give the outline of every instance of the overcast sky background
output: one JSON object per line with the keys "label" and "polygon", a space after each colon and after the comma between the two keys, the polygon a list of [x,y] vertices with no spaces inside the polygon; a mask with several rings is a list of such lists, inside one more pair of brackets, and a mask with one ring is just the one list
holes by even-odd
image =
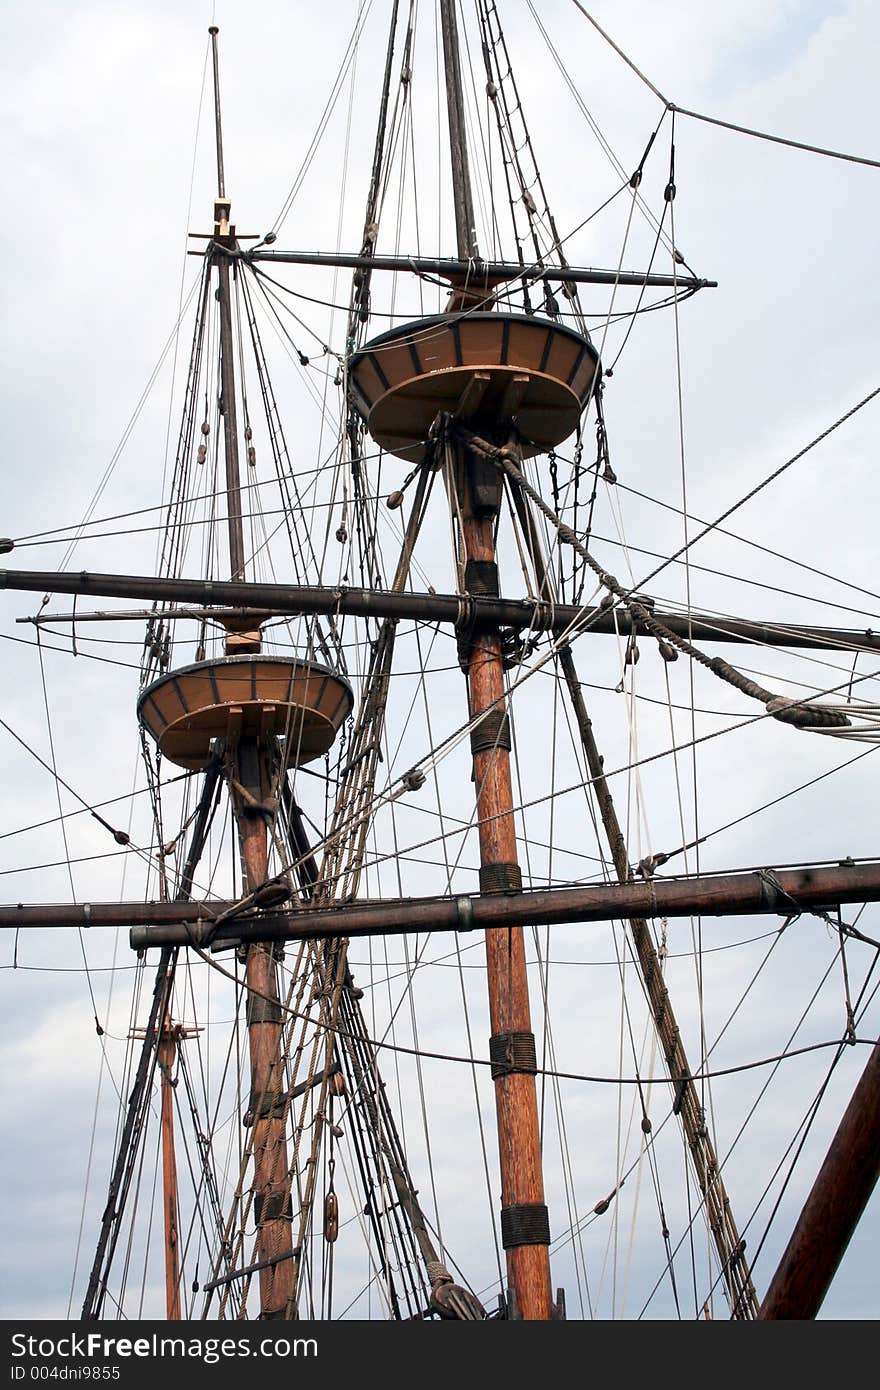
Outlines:
{"label": "overcast sky background", "polygon": [[[274,224],[311,140],[358,12],[353,4],[266,3],[255,13],[231,4],[37,4],[3,12],[2,152],[8,266],[3,282],[4,487],[0,532],[17,538],[80,521],[161,354],[197,268],[184,254],[186,231],[210,231],[214,173],[207,98],[201,103],[208,23],[220,24],[227,188],[240,232],[264,233]],[[685,467],[691,514],[713,518],[876,386],[878,170],[776,147],[678,117],[675,124],[676,240],[696,273],[720,282],[680,309]],[[78,941],[37,932],[4,951],[5,1192],[3,1315],[64,1316],[73,1270],[94,1113],[97,1118],[75,1310],[105,1195],[117,1101],[105,1072],[94,1112],[101,1056]],[[656,4],[596,3],[594,14],[665,96],[679,105],[826,147],[880,157],[876,93],[880,20],[872,4],[775,0]],[[694,561],[778,587],[776,594],[692,571],[694,607],[775,619],[880,629],[880,599],[836,581],[876,591],[877,405],[869,407],[735,517],[731,529],[835,576],[827,580],[716,535],[698,546]],[[102,635],[134,645],[44,652],[44,667],[58,772],[89,804],[128,792],[137,773],[136,671],[90,659],[109,655],[137,665],[139,634],[114,625]],[[373,0],[354,72],[278,238],[290,249],[359,246],[387,6]],[[612,459],[620,481],[680,507],[681,473],[672,313],[641,317],[605,394]],[[877,764],[873,756],[705,844],[704,869],[877,854]],[[560,230],[573,230],[620,182],[555,69],[524,2],[500,7],[542,172]],[[860,746],[765,724],[708,743],[699,753],[700,829],[722,825],[851,758]],[[636,166],[663,107],[566,0],[541,0],[537,7],[588,108],[627,172]],[[493,1263],[477,1228],[486,1207],[477,1149],[461,1136],[460,1100],[472,1082],[438,1065],[427,1070],[440,1207],[463,1218],[449,1243],[479,1288],[491,1285]],[[787,937],[721,1054],[732,1065],[779,1051],[835,949],[824,925],[806,918]],[[64,861],[65,847],[57,827],[0,840],[0,901],[138,896],[145,877],[130,855],[31,873],[23,866]],[[553,981],[559,1068],[602,1075],[615,1072],[619,1004],[613,973],[560,968]],[[748,1213],[828,1062],[824,1052],[787,1068],[756,1118],[729,1182],[735,1211]],[[437,193],[432,7],[424,3],[414,82],[419,142],[419,223],[403,222],[401,245],[452,251],[448,193]],[[172,381],[167,361],[95,512],[104,517],[160,502]],[[860,1046],[842,1060],[755,1276],[763,1289],[867,1053]],[[124,933],[86,942],[92,983],[113,1076],[120,1074],[134,973]],[[577,650],[581,679],[601,685],[590,706],[610,769],[631,759],[619,650],[609,639],[582,638]],[[587,1209],[614,1185],[614,1125],[598,1092],[573,1083],[564,1093]],[[51,761],[39,657],[33,647],[4,639],[1,718],[42,757]],[[880,1209],[875,1195],[826,1302],[825,1316],[874,1319],[880,1306],[876,1255]],[[1,728],[2,832],[57,815],[54,780]],[[597,504],[596,533],[615,538],[618,503],[629,543],[667,554],[683,540],[680,517],[606,489]],[[279,392],[297,464],[309,469],[332,449],[297,366],[278,353]],[[465,1052],[454,971],[423,970],[418,1019],[423,1047]],[[634,832],[640,853],[681,843],[670,760],[643,771],[647,827]],[[707,965],[707,1017],[714,1037],[762,957],[760,945],[717,955]],[[157,538],[151,532],[82,543],[68,563],[76,568],[150,572]],[[820,689],[844,681],[851,661],[830,655],[827,667],[787,655],[717,647],[730,660]],[[521,705],[523,798],[547,789],[548,692]],[[574,264],[616,265],[629,209],[624,198],[570,241]],[[718,1086],[715,1115],[724,1150],[761,1086],[757,1078]],[[435,740],[465,718],[460,676],[445,672],[431,697]],[[611,930],[554,935],[554,958],[612,959]],[[844,1011],[838,971],[811,1017],[808,1042],[840,1035]],[[454,587],[441,513],[419,557],[438,591]],[[467,817],[471,785],[461,756],[444,764],[443,810]],[[669,170],[669,117],[647,164],[643,194],[658,209]],[[413,765],[430,745],[424,711],[417,710],[386,777]],[[734,716],[757,710],[700,671],[696,703]],[[582,802],[532,829],[585,849]],[[40,596],[7,594],[0,604],[2,638],[34,640],[14,619],[37,610]],[[345,303],[346,278],[301,271],[284,277],[296,290]],[[639,753],[669,746],[667,710],[646,705],[639,714]],[[68,823],[71,856],[105,855],[108,836],[85,817]],[[297,310],[321,341],[342,352],[345,320],[316,307]],[[57,569],[66,545],[17,546],[8,567]],[[658,1249],[633,1257],[631,1316],[660,1272]],[[649,557],[596,544],[609,569],[635,581],[654,567]],[[693,966],[670,962],[670,988],[692,1030]],[[769,928],[764,919],[704,925],[713,943],[745,940]],[[664,699],[664,671],[646,643],[639,669],[640,690]],[[645,266],[654,234],[635,216],[623,264]],[[407,864],[405,892],[441,891],[437,871]],[[683,574],[663,574],[652,592],[682,602]],[[685,662],[670,671],[674,701],[690,700]],[[554,1231],[565,1225],[560,1183],[549,1176]],[[608,291],[582,297],[600,332]],[[417,314],[417,291],[401,281],[395,309]],[[413,1170],[424,1174],[424,1137],[412,1120]],[[387,867],[368,881],[367,892],[399,891]],[[688,923],[671,924],[670,951],[689,949]],[[573,1277],[563,1252],[554,1267],[573,1307]],[[456,886],[474,889],[473,855],[464,855]],[[416,812],[402,811],[399,831],[425,834]],[[150,1276],[145,1311],[161,1309],[158,1277]],[[418,694],[414,681],[400,677],[399,710]],[[394,214],[387,216],[378,249],[394,249]],[[851,948],[850,967],[860,980],[870,957]],[[430,658],[438,668],[454,661],[448,640]],[[868,907],[859,924],[876,937],[880,916]],[[624,807],[637,790],[622,777],[614,789]],[[478,1012],[484,981],[473,969],[472,1005]],[[584,872],[561,854],[560,877]],[[335,580],[345,559],[333,553],[326,573]],[[114,949],[122,968],[107,998]],[[876,1005],[863,1028],[877,1037]],[[308,379],[323,391],[320,361]],[[857,675],[880,665],[859,657]]]}

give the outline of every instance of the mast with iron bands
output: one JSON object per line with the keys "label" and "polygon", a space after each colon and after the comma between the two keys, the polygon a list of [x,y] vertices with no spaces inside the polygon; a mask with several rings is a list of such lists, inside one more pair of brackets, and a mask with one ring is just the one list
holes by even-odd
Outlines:
{"label": "mast with iron bands", "polygon": [[[501,1177],[501,1238],[506,1254],[511,1303],[517,1315],[527,1320],[548,1320],[553,1311],[549,1253],[549,1219],[545,1199],[535,1077],[535,1041],[532,1033],[523,930],[519,927],[506,931],[486,931],[487,978],[491,1029],[490,1048],[498,1063],[493,1068]],[[516,843],[508,738],[502,736],[506,722],[501,641],[498,629],[487,628],[462,652],[472,716],[491,710],[472,745],[479,834],[481,892],[516,890],[522,886]],[[454,0],[441,0],[440,10],[443,40],[457,248],[461,260],[477,256]],[[486,592],[493,592],[492,575],[497,573],[493,528],[500,505],[500,490],[483,487],[462,449],[448,445],[444,462],[448,490],[460,499],[467,575],[482,575]],[[475,371],[464,391],[479,381]]]}
{"label": "mast with iron bands", "polygon": [[[257,1260],[274,1261],[259,1272],[261,1317],[282,1317],[292,1293],[291,1193],[284,1118],[277,1114],[278,1096],[282,1089],[281,1014],[274,952],[262,943],[252,943],[247,952],[245,967],[248,990],[247,1024],[251,1071],[251,1099],[247,1118],[253,1126],[254,1212],[257,1229]],[[229,223],[230,203],[226,200],[222,145],[217,28],[211,27],[214,85],[218,183],[213,254],[217,268],[220,322],[222,402],[226,474],[230,570],[232,579],[244,579],[244,556],[232,326],[229,250],[235,247],[235,230]],[[263,728],[244,728],[246,703],[237,716],[231,716],[226,746],[226,777],[237,789],[232,796],[246,890],[251,893],[262,885],[268,874],[267,816],[260,811],[269,793],[265,758],[261,747]],[[259,650],[259,634],[248,649]],[[255,715],[263,725],[263,711],[249,711]],[[227,637],[227,655],[236,637]]]}
{"label": "mast with iron bands", "polygon": [[[480,293],[468,278],[478,257],[469,171],[455,7],[449,0],[441,0],[440,13],[443,38],[458,259],[466,272],[451,277],[453,289],[447,314],[395,329],[365,344],[350,360],[349,395],[375,441],[389,453],[420,462],[432,448],[443,469],[453,511],[460,520],[464,564],[458,588],[468,593],[498,595],[494,532],[501,492],[493,472],[434,424],[448,414],[477,422],[493,438],[506,433],[513,415],[520,413],[538,447],[551,447],[573,431],[592,382],[597,355],[580,334],[511,315],[476,311],[460,319],[457,309],[479,303]],[[511,1315],[544,1321],[553,1315],[549,1260],[549,1223],[544,1194],[535,1079],[535,1045],[531,1024],[522,926],[487,931],[488,988],[501,1176],[501,1234],[507,1257]],[[467,676],[470,716],[487,715],[472,742],[479,828],[481,893],[519,892],[523,883],[517,857],[500,631],[495,621],[461,644],[461,662]],[[420,355],[421,330],[427,330],[431,345],[429,359]],[[522,362],[542,365],[530,376]]]}
{"label": "mast with iron bands", "polygon": [[[140,720],[166,758],[189,770],[204,770],[220,757],[237,827],[245,893],[258,895],[268,878],[268,831],[277,803],[278,779],[289,765],[302,763],[327,751],[353,703],[348,683],[329,670],[297,657],[263,655],[259,623],[229,621],[224,656],[168,672],[142,691],[138,707]],[[262,1319],[287,1317],[294,1301],[291,1178],[288,1162],[281,1010],[273,945],[257,940],[248,946],[245,957],[251,1088],[245,1124],[252,1128],[253,1198]],[[233,581],[243,581],[245,572],[233,340],[230,266],[237,244],[225,191],[220,110],[217,28],[212,26],[218,186],[213,239],[207,251],[217,269],[220,325],[221,403],[224,431],[230,574]],[[286,742],[283,759],[279,752],[279,738]]]}
{"label": "mast with iron bands", "polygon": [[[523,891],[517,854],[501,632],[485,610],[476,624],[476,605],[497,602],[499,593],[495,532],[503,494],[502,478],[490,461],[468,445],[467,425],[495,446],[507,445],[520,457],[552,449],[574,430],[597,381],[598,356],[588,337],[554,321],[492,310],[479,302],[486,287],[456,275],[446,314],[393,330],[364,345],[351,361],[352,394],[376,442],[411,461],[432,448],[442,463],[459,544],[459,594],[464,595],[470,618],[458,621],[459,659],[467,678],[479,840],[481,899],[515,903]],[[553,1317],[549,1256],[550,1226],[545,1204],[535,1082],[537,1062],[531,1022],[523,928],[527,917],[515,911],[508,927],[486,926],[486,947],[491,1036],[489,1048],[495,1091],[501,1175],[501,1237],[506,1252],[512,1316],[538,1320]],[[692,1084],[688,1083],[685,1125],[733,1305],[748,1317],[756,1311],[755,1295],[743,1263],[740,1242]],[[440,0],[458,260],[472,267],[479,262],[470,182],[454,0]],[[644,918],[632,920],[632,929],[670,1073],[678,1085],[689,1071]],[[622,840],[585,711],[575,705],[610,839]],[[536,566],[541,561],[524,498],[517,497],[520,525]],[[620,880],[631,877],[623,843],[613,845]],[[570,660],[564,663],[570,687],[576,684]],[[539,573],[539,593],[550,598]]]}

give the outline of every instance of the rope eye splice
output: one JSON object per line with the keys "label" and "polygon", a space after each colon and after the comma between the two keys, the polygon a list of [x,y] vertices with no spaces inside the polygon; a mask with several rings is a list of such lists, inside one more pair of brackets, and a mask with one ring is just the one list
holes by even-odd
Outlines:
{"label": "rope eye splice", "polygon": [[849,702],[836,705],[811,703],[779,697],[774,697],[766,703],[766,711],[781,722],[789,723],[804,731],[865,742],[880,743],[880,704],[873,703],[855,704]]}

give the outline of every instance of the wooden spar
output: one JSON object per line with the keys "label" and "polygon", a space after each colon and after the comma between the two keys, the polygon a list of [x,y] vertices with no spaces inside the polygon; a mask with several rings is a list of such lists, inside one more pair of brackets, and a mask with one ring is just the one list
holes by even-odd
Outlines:
{"label": "wooden spar", "polygon": [[639,288],[648,287],[687,290],[718,287],[716,281],[691,277],[584,267],[523,265],[516,262],[475,260],[419,256],[367,255],[347,253],[294,252],[259,247],[240,253],[240,258],[249,262],[271,262],[300,265],[321,265],[354,269],[373,269],[394,273],[405,272],[428,273],[452,280],[467,277],[472,284],[526,278],[536,282],[585,283]]}
{"label": "wooden spar", "polygon": [[157,1059],[161,1077],[161,1123],[163,1170],[163,1199],[166,1289],[166,1315],[168,1320],[178,1321],[182,1318],[180,1293],[178,1191],[174,1135],[174,1070],[178,1040],[183,1032],[166,1018],[157,1046]]}
{"label": "wooden spar", "polygon": [[849,1242],[880,1175],[880,1041],[874,1047],[845,1112],[758,1314],[760,1320],[815,1319]]}
{"label": "wooden spar", "polygon": [[528,924],[545,925],[602,921],[638,916],[651,920],[660,917],[767,915],[793,916],[847,904],[880,901],[880,861],[663,878],[619,884],[596,883],[566,888],[540,888],[511,893],[359,901],[338,906],[252,913],[227,917],[214,932],[212,924],[233,906],[228,900],[89,903],[20,904],[0,906],[0,929],[130,926],[132,948],[143,949],[164,944],[201,944],[197,924],[210,931],[212,941],[308,939],[339,936],[393,935],[411,931],[463,931]]}
{"label": "wooden spar", "polygon": [[[272,615],[331,614],[456,624],[462,617],[462,601],[457,595],[423,594],[358,588],[182,579],[167,579],[86,572],[0,571],[0,589],[39,593],[90,594],[100,597],[227,606],[237,614],[262,619]],[[654,608],[651,613],[675,634],[701,641],[772,644],[793,648],[862,650],[880,652],[880,633],[869,630],[827,628],[800,624],[777,624],[699,614],[681,615]],[[476,595],[470,598],[476,628],[499,625],[524,630],[560,632],[574,627],[576,633],[627,634],[633,626],[629,612],[620,606],[613,610]],[[39,622],[89,621],[91,615],[40,615]],[[212,616],[213,608],[203,612],[183,611],[166,615],[176,618]],[[109,612],[98,617],[116,618],[120,615]],[[222,621],[223,608],[216,615]]]}
{"label": "wooden spar", "polygon": [[[257,1260],[264,1263],[259,1271],[261,1318],[284,1319],[295,1288],[291,1226],[291,1180],[288,1168],[284,1098],[286,1086],[281,1051],[282,1020],[273,947],[260,940],[250,943],[246,959],[246,980],[248,988],[247,1024],[251,1071],[250,1123],[253,1127],[253,1212],[257,1230]],[[251,893],[266,882],[268,859],[267,820],[260,808],[270,793],[268,772],[257,739],[242,739],[236,752],[234,781],[249,794],[247,800],[233,788],[233,801],[247,889]]]}

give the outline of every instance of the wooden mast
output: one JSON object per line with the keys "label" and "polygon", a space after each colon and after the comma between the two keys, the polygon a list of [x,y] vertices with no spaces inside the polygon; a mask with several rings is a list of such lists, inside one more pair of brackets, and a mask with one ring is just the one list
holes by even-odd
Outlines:
{"label": "wooden mast", "polygon": [[[228,524],[231,575],[232,580],[244,578],[244,556],[239,465],[229,264],[228,256],[222,253],[215,255],[219,284],[221,371],[221,405],[224,423],[224,436]],[[212,40],[218,192],[215,208],[215,239],[223,249],[235,245],[234,228],[229,225],[230,202],[226,199],[223,154],[219,80],[218,28],[212,25],[209,30]]]}
{"label": "wooden mast", "polygon": [[762,1320],[815,1319],[854,1231],[880,1176],[880,1041],[874,1047],[856,1087],[761,1306],[758,1317]]}
{"label": "wooden mast", "polygon": [[[256,1226],[256,1259],[265,1266],[259,1271],[261,1319],[284,1318],[293,1296],[291,1181],[289,1172],[283,1100],[284,1076],[281,1048],[282,1018],[273,945],[255,941],[247,949],[245,971],[248,994],[247,1019],[252,1091],[246,1121],[253,1127],[253,1213]],[[218,271],[221,354],[221,381],[228,508],[229,557],[232,580],[244,578],[244,555],[228,249],[235,246],[235,230],[229,223],[230,205],[225,196],[216,26],[211,26],[219,193],[214,253]],[[253,892],[266,881],[268,862],[267,803],[270,775],[267,765],[267,742],[252,734],[236,739],[234,735],[227,742],[227,774],[231,783],[246,891]],[[250,651],[260,646],[259,631],[248,634]],[[226,648],[243,646],[233,635]]]}
{"label": "wooden mast", "polygon": [[470,262],[477,258],[472,194],[470,180],[455,7],[455,0],[440,0],[440,15],[443,41],[455,220],[458,256],[463,261]]}
{"label": "wooden mast", "polygon": [[174,1140],[173,1097],[173,1073],[176,1054],[176,1042],[174,1027],[166,1020],[158,1045],[158,1062],[161,1074],[161,1123],[163,1166],[163,1205],[165,1246],[166,1310],[167,1320],[181,1320],[179,1259],[178,1255],[179,1235],[176,1162]]}
{"label": "wooden mast", "polygon": [[166,1295],[166,1314],[168,1321],[182,1320],[180,1287],[178,1189],[174,1129],[174,1073],[178,1044],[191,1034],[180,1025],[174,1025],[167,1016],[157,1041],[157,1059],[161,1077],[161,1118]]}
{"label": "wooden mast", "polygon": [[[517,927],[486,931],[487,974],[501,1179],[501,1234],[506,1256],[512,1315],[527,1320],[549,1320],[553,1314],[549,1253],[549,1223],[544,1194],[535,1076],[535,1044],[531,1024],[523,929]],[[500,633],[497,627],[483,629],[461,656],[467,673],[471,716],[490,711],[472,739],[480,853],[480,888],[482,893],[522,888],[516,843]],[[457,445],[446,448],[449,487],[458,495],[466,563],[465,586],[469,591],[498,592],[494,531],[501,495],[496,480],[483,478],[486,468]],[[443,37],[458,257],[469,260],[477,257],[470,183],[454,0],[441,0],[440,11]],[[455,293],[450,307],[459,307]]]}
{"label": "wooden mast", "polygon": [[[282,1016],[277,983],[273,945],[255,941],[246,952],[246,978],[248,989],[247,1019],[251,1074],[251,1093],[248,1120],[253,1127],[253,1211],[257,1232],[257,1262],[272,1262],[259,1271],[261,1318],[284,1318],[294,1293],[294,1270],[291,1229],[291,1183],[288,1165],[284,1100],[285,1083],[281,1048]],[[267,819],[262,807],[269,793],[269,772],[265,755],[255,739],[241,739],[234,762],[235,780],[241,789],[233,798],[247,892],[255,891],[267,878],[268,847]]]}
{"label": "wooden mast", "polygon": [[[516,1314],[524,1319],[548,1319],[553,1315],[549,1257],[549,1221],[544,1196],[535,1076],[535,1042],[531,1026],[523,927],[486,931],[487,970],[491,1026],[490,1055],[497,1063],[493,1066],[501,1169],[501,1231]],[[505,705],[501,640],[497,629],[479,633],[466,656],[471,716],[492,710],[476,731],[472,743],[479,833],[481,894],[521,888],[521,872],[518,864],[510,766],[510,743]],[[476,515],[466,461],[458,453],[456,482],[460,487],[467,563],[475,573],[497,572],[494,543],[494,514]]]}

